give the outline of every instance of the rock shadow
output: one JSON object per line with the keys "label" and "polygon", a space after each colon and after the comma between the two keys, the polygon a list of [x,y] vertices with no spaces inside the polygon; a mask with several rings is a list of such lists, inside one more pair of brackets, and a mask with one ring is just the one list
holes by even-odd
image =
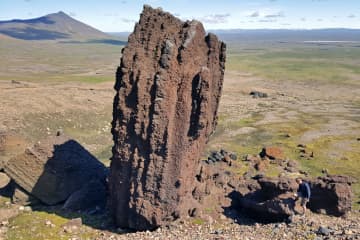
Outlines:
{"label": "rock shadow", "polygon": [[224,209],[224,215],[234,220],[239,224],[252,225],[256,223],[260,223],[265,224],[281,222],[288,222],[290,216],[294,214],[295,204],[295,200],[290,196],[278,198],[272,194],[267,195],[265,191],[259,190],[243,195],[239,192],[235,190],[228,194],[228,196],[231,200],[231,205]]}
{"label": "rock shadow", "polygon": [[[75,140],[68,140],[60,139],[42,143],[9,160],[7,165],[5,171],[12,180],[8,185],[0,190],[0,195],[6,197],[14,199],[15,197],[16,188],[21,188],[27,195],[21,205],[27,205],[31,206],[33,211],[45,212],[63,217],[69,219],[78,218],[82,218],[82,224],[100,230],[116,231],[112,216],[109,212],[108,207],[108,189],[107,178],[109,169]],[[30,197],[39,200],[31,203],[28,200]]]}

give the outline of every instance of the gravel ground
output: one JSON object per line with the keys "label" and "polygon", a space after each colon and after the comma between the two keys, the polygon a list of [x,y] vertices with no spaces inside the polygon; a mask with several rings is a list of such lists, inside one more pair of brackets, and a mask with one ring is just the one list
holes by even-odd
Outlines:
{"label": "gravel ground", "polygon": [[121,229],[116,230],[119,233],[99,231],[96,240],[115,239],[119,240],[124,239],[132,239],[136,240],[155,239],[159,240],[166,239],[198,240],[205,239],[212,239],[216,240],[229,239],[249,240],[282,239],[313,239],[317,240],[326,239],[360,239],[360,214],[355,212],[350,214],[345,218],[338,218],[311,213],[306,216],[294,216],[293,222],[288,224],[284,223],[260,224],[245,218],[235,220],[229,219],[223,219],[218,221],[212,220],[206,222],[202,224],[196,224],[190,219],[187,221],[179,221],[153,231],[129,233]]}

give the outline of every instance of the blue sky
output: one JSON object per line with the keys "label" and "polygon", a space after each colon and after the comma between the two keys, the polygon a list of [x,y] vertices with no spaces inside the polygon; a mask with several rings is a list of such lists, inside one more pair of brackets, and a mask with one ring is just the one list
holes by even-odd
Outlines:
{"label": "blue sky", "polygon": [[0,20],[35,18],[47,14],[62,11],[77,19],[106,32],[132,31],[142,9],[143,4],[148,4],[154,7],[160,7],[182,19],[196,19],[202,21],[207,29],[225,29],[240,28],[247,29],[270,28],[303,29],[326,28],[360,28],[360,0],[56,0],[0,0]]}

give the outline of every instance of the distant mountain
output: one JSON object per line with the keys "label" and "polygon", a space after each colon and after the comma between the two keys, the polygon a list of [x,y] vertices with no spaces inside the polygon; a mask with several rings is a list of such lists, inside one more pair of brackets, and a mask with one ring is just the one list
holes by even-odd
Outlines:
{"label": "distant mountain", "polygon": [[110,36],[90,26],[83,23],[72,18],[63,12],[61,10],[60,12],[51,14],[41,17],[32,19],[22,20],[15,19],[15,20],[4,21],[0,21],[0,34],[2,34],[14,38],[26,40],[35,40],[78,39],[106,39],[110,37]]}

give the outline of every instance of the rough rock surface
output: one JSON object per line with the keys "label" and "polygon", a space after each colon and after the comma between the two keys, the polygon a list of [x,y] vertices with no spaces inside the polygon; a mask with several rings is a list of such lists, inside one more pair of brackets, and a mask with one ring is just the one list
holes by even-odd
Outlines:
{"label": "rough rock surface", "polygon": [[[297,191],[298,186],[295,179],[283,178],[277,178],[259,177],[261,178],[243,181],[235,191],[229,194],[233,201],[233,207],[248,213],[252,217],[263,222],[268,222],[281,221],[286,219],[297,212],[296,204],[292,193]],[[311,197],[307,206],[314,212],[324,212],[329,215],[341,216],[347,213],[351,210],[351,203],[352,193],[351,188],[352,180],[345,176],[329,176],[325,177],[319,177],[315,179],[306,179],[305,181],[309,182],[311,189]]]}
{"label": "rough rock surface", "polygon": [[355,180],[347,176],[339,176],[335,175],[335,176],[320,177],[313,181],[310,181],[310,186],[312,190],[312,195],[308,206],[312,211],[319,212],[324,212],[329,215],[340,216],[347,214],[351,210],[352,204],[352,200],[353,194],[351,188],[351,184],[355,182]]}
{"label": "rough rock surface", "polygon": [[201,23],[197,21],[184,22],[161,10],[145,6],[140,20],[136,25],[133,33],[129,36],[128,45],[124,48],[115,86],[117,93],[114,100],[112,131],[114,142],[110,179],[111,206],[118,226],[139,229],[152,229],[183,215],[195,204],[191,194],[200,156],[208,138],[214,130],[217,120],[217,111],[223,82],[225,62],[225,44],[219,41],[213,33],[207,35]]}
{"label": "rough rock surface", "polygon": [[6,164],[4,169],[7,175],[17,183],[23,189],[43,202],[50,205],[56,204],[65,200],[74,192],[78,190],[93,179],[99,179],[105,183],[107,171],[106,167],[77,142],[65,136],[59,136],[55,137],[50,137],[30,148],[26,149],[24,153],[10,159]]}

